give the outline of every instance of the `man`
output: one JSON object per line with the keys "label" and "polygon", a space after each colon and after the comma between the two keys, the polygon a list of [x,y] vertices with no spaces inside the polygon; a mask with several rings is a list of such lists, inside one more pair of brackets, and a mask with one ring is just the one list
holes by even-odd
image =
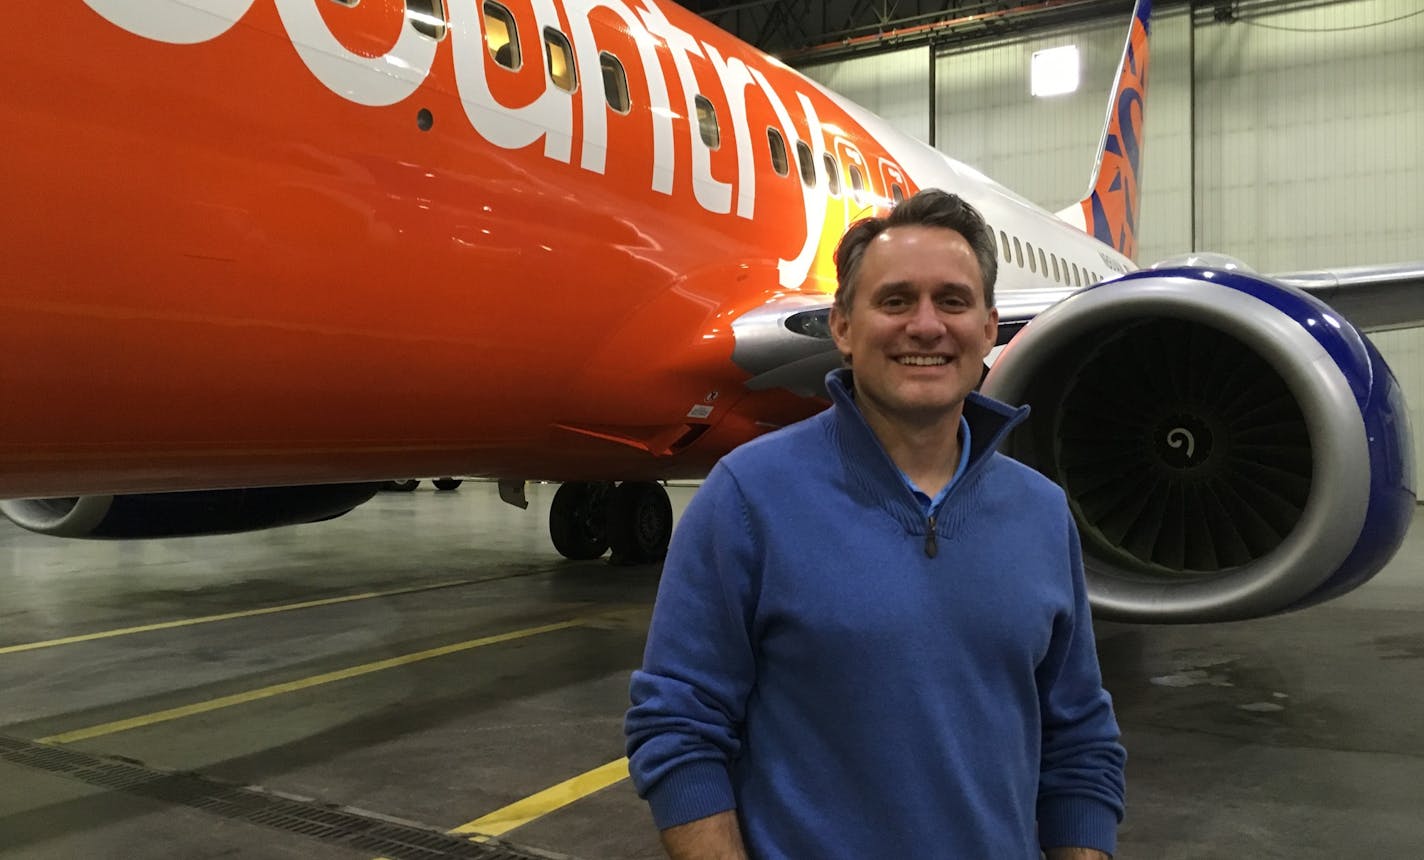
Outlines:
{"label": "man", "polygon": [[926,189],[881,218],[852,225],[837,251],[838,286],[830,327],[847,366],[828,375],[832,409],[735,450],[718,464],[685,512],[667,557],[642,669],[633,674],[627,729],[631,773],[674,860],[876,858],[1026,859],[1085,860],[1110,857],[1123,809],[1123,748],[1097,663],[1075,527],[1059,487],[993,449],[1026,414],[973,392],[998,328],[992,297],[997,265],[992,236],[978,212],[954,195]]}

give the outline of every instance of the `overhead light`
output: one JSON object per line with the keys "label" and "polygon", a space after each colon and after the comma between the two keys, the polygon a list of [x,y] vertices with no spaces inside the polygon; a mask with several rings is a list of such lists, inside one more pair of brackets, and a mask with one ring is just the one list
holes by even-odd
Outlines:
{"label": "overhead light", "polygon": [[1035,52],[1031,59],[1031,95],[1040,97],[1066,94],[1077,90],[1079,83],[1079,54],[1075,44]]}

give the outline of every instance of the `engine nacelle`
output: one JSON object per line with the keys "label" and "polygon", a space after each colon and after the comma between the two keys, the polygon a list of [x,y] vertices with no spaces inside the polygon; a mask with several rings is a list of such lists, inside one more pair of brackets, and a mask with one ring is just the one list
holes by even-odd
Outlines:
{"label": "engine nacelle", "polygon": [[262,488],[45,499],[0,500],[0,512],[19,526],[46,535],[75,538],[124,539],[191,536],[242,532],[320,521],[342,516],[374,496],[380,484],[350,484]]}
{"label": "engine nacelle", "polygon": [[1393,374],[1370,342],[1327,305],[1299,291],[1246,272],[1183,267],[1140,271],[1082,291],[1042,313],[1010,342],[985,381],[984,392],[1011,403],[1029,403],[1034,412],[1007,442],[1006,451],[1062,485],[1079,526],[1093,606],[1102,617],[1145,622],[1207,622],[1258,617],[1309,605],[1343,594],[1376,574],[1397,550],[1411,521],[1415,501],[1413,449],[1405,401]]}

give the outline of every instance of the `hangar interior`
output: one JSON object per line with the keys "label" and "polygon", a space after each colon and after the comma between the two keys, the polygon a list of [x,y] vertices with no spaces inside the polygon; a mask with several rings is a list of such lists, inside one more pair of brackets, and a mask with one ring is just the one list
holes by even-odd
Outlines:
{"label": "hangar interior", "polygon": [[[1262,274],[1419,259],[1424,226],[1424,154],[1418,145],[1424,122],[1424,16],[1409,0],[1347,0],[1340,2],[1267,2],[1156,4],[1154,12],[1143,152],[1138,264],[1143,265],[1188,251],[1213,251],[1231,255]],[[1053,212],[1082,197],[1092,167],[1112,73],[1122,50],[1121,4],[1093,4],[1092,19],[944,47],[926,45],[799,66],[806,75],[861,104],[919,139],[932,139],[938,148]],[[1424,426],[1424,331],[1402,330],[1371,335],[1407,392],[1414,428]],[[1029,68],[1034,52],[1067,44],[1079,45],[1081,82],[1073,94],[1041,98],[1029,96]]]}
{"label": "hangar interior", "polygon": [[[470,481],[454,492],[387,493],[339,520],[234,536],[121,542],[62,542],[0,523],[0,687],[0,857],[43,860],[77,857],[582,858],[586,860],[651,860],[663,856],[645,806],[625,779],[621,725],[630,671],[638,665],[660,568],[562,560],[545,533],[554,487],[531,485],[527,512],[502,503],[493,484]],[[1375,582],[1325,606],[1256,621],[1196,626],[1098,625],[1098,651],[1129,750],[1128,809],[1118,857],[1163,860],[1207,858],[1418,857],[1424,840],[1418,800],[1424,776],[1424,533],[1418,512],[1403,549]],[[1154,16],[1139,263],[1195,249],[1227,252],[1263,273],[1423,258],[1424,15],[1413,0],[1161,2]],[[683,4],[774,52],[810,76],[1051,210],[1080,198],[1088,178],[1130,3],[739,2]],[[1082,81],[1075,94],[1031,99],[1027,71],[1032,52],[1072,42],[1082,51]],[[1424,329],[1373,335],[1409,395],[1415,427],[1424,432]],[[679,513],[694,488],[669,488]]]}

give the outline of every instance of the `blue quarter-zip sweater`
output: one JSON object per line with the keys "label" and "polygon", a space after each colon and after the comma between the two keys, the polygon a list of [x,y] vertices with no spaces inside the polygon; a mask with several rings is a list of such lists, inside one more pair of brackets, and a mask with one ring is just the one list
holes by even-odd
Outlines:
{"label": "blue quarter-zip sweater", "polygon": [[1041,847],[1074,845],[1112,852],[1123,809],[1123,748],[1096,658],[1077,535],[1061,490],[1038,473],[994,451],[1002,436],[1027,413],[975,394],[964,405],[972,443],[967,463],[931,521],[855,406],[848,370],[827,377],[834,408],[736,449],[719,463],[683,514],[665,565],[642,668],[633,674],[626,726],[631,775],[662,829],[735,808],[749,853],[760,860],[846,858],[1037,859]]}

